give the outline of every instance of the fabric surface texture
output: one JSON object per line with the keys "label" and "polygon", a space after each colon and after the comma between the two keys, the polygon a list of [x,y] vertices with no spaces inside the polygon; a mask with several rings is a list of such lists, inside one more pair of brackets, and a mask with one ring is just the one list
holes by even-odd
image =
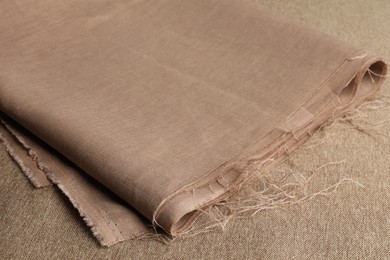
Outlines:
{"label": "fabric surface texture", "polygon": [[258,172],[267,172],[287,158],[329,120],[334,120],[352,111],[376,92],[384,82],[387,69],[385,62],[375,54],[313,30],[249,1],[126,1],[120,2],[66,1],[61,4],[43,1],[18,5],[10,1],[1,3],[5,15],[1,17],[0,78],[1,138],[5,148],[34,185],[40,188],[56,184],[69,199],[103,246],[149,233],[151,224],[174,236],[184,234],[202,211],[217,202],[228,199],[232,194],[255,179]]}

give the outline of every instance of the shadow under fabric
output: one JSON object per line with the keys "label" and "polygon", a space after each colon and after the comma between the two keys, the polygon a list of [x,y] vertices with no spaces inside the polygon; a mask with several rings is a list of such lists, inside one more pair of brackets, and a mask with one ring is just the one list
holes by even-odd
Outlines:
{"label": "shadow under fabric", "polygon": [[69,1],[1,1],[0,6],[0,80],[1,138],[8,151],[37,188],[57,184],[77,209],[102,245],[111,245],[146,233],[152,223],[174,236],[184,233],[203,209],[229,196],[254,177],[259,168],[266,171],[285,158],[302,144],[325,122],[351,111],[375,93],[382,84],[387,71],[386,64],[373,53],[354,47],[247,2],[231,0],[209,0],[187,1],[172,0],[150,1]]}

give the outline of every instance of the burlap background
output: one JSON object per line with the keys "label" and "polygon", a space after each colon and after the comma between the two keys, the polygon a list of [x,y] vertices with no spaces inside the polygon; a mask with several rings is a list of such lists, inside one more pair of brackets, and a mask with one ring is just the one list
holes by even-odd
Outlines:
{"label": "burlap background", "polygon": [[[329,186],[344,177],[350,177],[364,185],[363,189],[351,183],[343,183],[335,193],[326,197],[319,197],[307,203],[273,210],[263,211],[251,219],[237,220],[230,223],[224,232],[218,230],[190,238],[177,240],[169,246],[151,239],[136,241],[126,241],[108,248],[100,247],[76,211],[57,188],[34,189],[1,145],[0,153],[0,258],[9,259],[151,259],[155,258],[164,259],[390,259],[390,138],[382,135],[390,135],[390,122],[384,122],[375,126],[365,126],[371,135],[352,129],[350,124],[337,123],[317,134],[314,139],[325,138],[320,146],[302,148],[278,169],[310,170],[331,162],[345,162],[322,168],[316,181],[319,188]],[[390,61],[390,1],[384,0],[368,1],[360,0],[332,1],[310,0],[289,1],[244,0],[254,1],[297,19],[303,23],[353,44],[373,51]],[[375,124],[384,120],[390,120],[390,108],[373,111],[365,110],[358,114],[357,122]],[[388,81],[380,93],[390,94],[390,82]]]}

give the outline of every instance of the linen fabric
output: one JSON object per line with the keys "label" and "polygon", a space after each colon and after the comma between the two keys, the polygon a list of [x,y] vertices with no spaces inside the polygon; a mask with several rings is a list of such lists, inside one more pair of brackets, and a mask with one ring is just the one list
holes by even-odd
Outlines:
{"label": "linen fabric", "polygon": [[121,2],[69,1],[60,4],[44,1],[19,5],[7,0],[0,5],[5,14],[1,19],[0,107],[3,112],[1,134],[8,151],[38,188],[54,182],[68,196],[102,244],[109,245],[147,232],[149,222],[173,235],[179,235],[186,231],[203,209],[227,197],[253,178],[259,169],[267,170],[286,157],[308,139],[316,129],[329,119],[337,118],[350,111],[374,94],[382,84],[387,70],[384,62],[373,53],[349,45],[247,2],[202,0],[198,1],[125,1]]}

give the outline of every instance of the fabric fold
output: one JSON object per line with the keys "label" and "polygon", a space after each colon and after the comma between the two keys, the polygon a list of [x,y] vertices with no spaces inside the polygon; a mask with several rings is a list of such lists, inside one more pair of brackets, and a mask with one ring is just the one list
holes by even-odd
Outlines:
{"label": "fabric fold", "polygon": [[308,28],[252,3],[232,0],[181,1],[177,0],[100,2],[71,0],[61,4],[44,1],[29,3],[28,10],[8,0],[0,4],[5,13],[0,19],[0,109],[3,114],[1,137],[11,155],[37,187],[46,186],[53,182],[68,196],[103,245],[109,245],[146,233],[152,225],[160,227],[173,236],[183,234],[204,209],[228,197],[254,178],[259,171],[266,171],[287,157],[309,138],[324,123],[348,113],[374,94],[383,83],[388,70],[385,62],[373,53],[360,49]]}

